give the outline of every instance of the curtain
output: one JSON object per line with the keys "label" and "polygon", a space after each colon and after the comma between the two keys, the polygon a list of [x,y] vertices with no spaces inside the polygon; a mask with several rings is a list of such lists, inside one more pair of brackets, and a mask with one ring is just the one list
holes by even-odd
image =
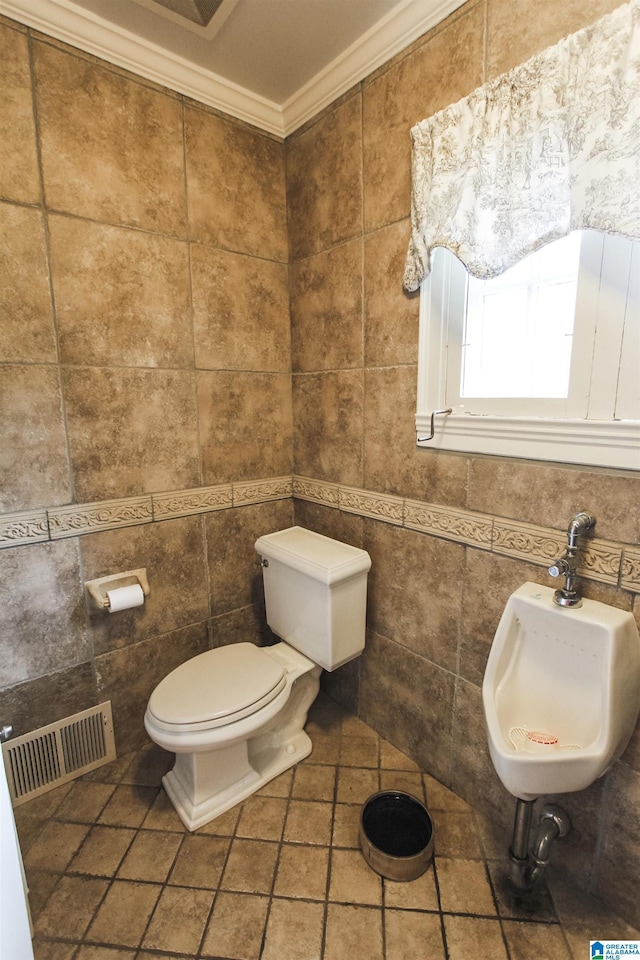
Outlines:
{"label": "curtain", "polygon": [[587,28],[577,32],[412,128],[412,230],[404,278],[405,290],[414,291],[429,272],[432,248],[447,246],[475,277],[486,279],[498,275],[545,244],[578,229],[591,228],[628,237],[640,238],[640,0],[633,0]]}

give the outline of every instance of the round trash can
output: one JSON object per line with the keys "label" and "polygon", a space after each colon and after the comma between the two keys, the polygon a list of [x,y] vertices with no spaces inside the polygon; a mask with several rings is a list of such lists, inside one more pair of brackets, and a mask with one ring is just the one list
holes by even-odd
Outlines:
{"label": "round trash can", "polygon": [[425,805],[410,794],[398,791],[384,791],[372,795],[363,805],[360,818],[360,845],[364,858],[373,870],[388,879],[404,882],[416,879],[424,873],[432,861],[434,848],[433,825]]}

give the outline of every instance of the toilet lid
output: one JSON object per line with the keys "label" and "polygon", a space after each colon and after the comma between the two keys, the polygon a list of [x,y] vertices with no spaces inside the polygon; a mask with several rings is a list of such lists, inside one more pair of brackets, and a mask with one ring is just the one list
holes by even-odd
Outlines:
{"label": "toilet lid", "polygon": [[222,725],[251,714],[274,699],[285,686],[285,670],[283,665],[251,643],[238,643],[210,650],[183,663],[166,676],[155,689],[149,700],[149,711],[161,722],[171,724],[205,724],[209,726]]}

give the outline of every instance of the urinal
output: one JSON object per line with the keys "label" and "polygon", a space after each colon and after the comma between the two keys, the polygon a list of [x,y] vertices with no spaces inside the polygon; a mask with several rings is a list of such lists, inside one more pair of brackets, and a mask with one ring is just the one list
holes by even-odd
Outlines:
{"label": "urinal", "polygon": [[625,749],[637,722],[640,706],[640,638],[633,614],[586,598],[580,607],[568,608],[554,604],[554,590],[534,583],[526,583],[510,596],[496,632],[484,676],[482,692],[491,759],[501,782],[514,797],[528,801],[544,795],[580,791],[602,776]]}

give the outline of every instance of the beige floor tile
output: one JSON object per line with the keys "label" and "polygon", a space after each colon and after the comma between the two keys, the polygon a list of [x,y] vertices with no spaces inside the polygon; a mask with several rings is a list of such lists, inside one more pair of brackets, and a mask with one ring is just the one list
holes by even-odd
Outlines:
{"label": "beige floor tile", "polygon": [[361,811],[361,804],[350,804],[336,803],[335,808],[332,845],[342,847],[359,848],[360,843],[359,838],[359,830]]}
{"label": "beige floor tile", "polygon": [[155,949],[193,956],[198,950],[209,917],[214,895],[211,891],[168,887],[162,892],[142,944],[145,949]]}
{"label": "beige floor tile", "polygon": [[27,872],[27,879],[29,895],[29,904],[32,921],[35,921],[60,880],[60,874],[52,873],[48,871],[35,871],[31,870]]}
{"label": "beige floor tile", "polygon": [[255,840],[237,839],[233,841],[221,883],[221,888],[228,891],[269,894],[271,890],[275,873],[278,850],[278,844]]}
{"label": "beige floor tile", "polygon": [[96,821],[115,789],[116,785],[79,780],[74,782],[71,789],[56,811],[55,818],[62,820],[71,820],[76,822],[91,823]]}
{"label": "beige floor tile", "polygon": [[75,960],[133,960],[136,956],[136,952],[125,948],[104,947],[96,945],[86,945],[81,947],[78,953],[75,957]]}
{"label": "beige floor tile", "polygon": [[183,838],[181,834],[156,831],[139,830],[118,872],[118,878],[123,879],[162,883],[166,880]]}
{"label": "beige floor tile", "polygon": [[299,799],[333,801],[334,797],[336,774],[336,767],[328,765],[318,765],[300,764],[295,770],[292,791],[292,798]]}
{"label": "beige floor tile", "polygon": [[378,742],[377,738],[368,737],[342,736],[340,743],[340,748],[339,761],[341,765],[348,766],[377,768],[379,763],[379,755]]}
{"label": "beige floor tile", "polygon": [[472,807],[433,777],[424,773],[423,778],[426,794],[427,805],[429,810],[440,810],[457,812],[462,813],[472,813]]}
{"label": "beige floor tile", "polygon": [[337,802],[342,803],[353,803],[360,804],[365,802],[368,797],[379,790],[379,771],[371,769],[351,768],[338,768]]}
{"label": "beige floor tile", "polygon": [[340,747],[340,737],[336,735],[326,735],[318,732],[314,732],[312,738],[312,752],[304,761],[305,764],[326,764],[328,765],[337,764],[339,759]]}
{"label": "beige floor tile", "polygon": [[80,940],[85,932],[108,886],[108,881],[103,879],[82,877],[62,877],[35,923],[35,933],[44,936],[56,937]]}
{"label": "beige floor tile", "polygon": [[296,898],[325,901],[327,889],[327,878],[329,859],[329,849],[324,847],[312,847],[284,844],[281,849],[274,888],[274,895],[289,898]]}
{"label": "beige floor tile", "polygon": [[293,779],[293,769],[289,769],[277,777],[270,781],[254,795],[258,797],[262,796],[286,798],[289,796]]}
{"label": "beige floor tile", "polygon": [[324,912],[324,904],[282,899],[273,899],[268,920],[264,947],[261,960],[321,960]]}
{"label": "beige floor tile", "polygon": [[434,871],[431,866],[421,877],[409,882],[396,882],[384,879],[384,902],[386,907],[415,910],[439,911],[439,906]]}
{"label": "beige floor tile", "polygon": [[125,771],[121,779],[122,783],[159,787],[163,776],[173,767],[175,760],[174,755],[154,745],[150,745],[134,754],[132,761]]}
{"label": "beige floor tile", "polygon": [[68,870],[72,873],[81,873],[89,875],[109,877],[114,876],[135,835],[135,831],[128,828],[120,828],[101,826],[93,826],[80,849],[69,865]]}
{"label": "beige floor tile", "polygon": [[384,739],[380,739],[379,749],[380,751],[380,765],[381,769],[396,770],[419,771],[418,765],[398,749]]}
{"label": "beige floor tile", "polygon": [[365,960],[383,960],[382,915],[379,909],[329,903],[328,908],[326,930],[325,950],[323,960]]}
{"label": "beige floor tile", "polygon": [[287,809],[287,801],[281,798],[252,796],[243,803],[236,829],[236,836],[248,838],[279,841],[282,837]]}
{"label": "beige floor tile", "polygon": [[160,790],[143,821],[143,825],[145,829],[179,832],[186,833],[187,829],[183,824],[164,790]]}
{"label": "beige floor tile", "polygon": [[203,954],[218,957],[232,957],[236,960],[259,960],[269,901],[268,897],[221,892],[217,896],[203,945]]}
{"label": "beige floor tile", "polygon": [[552,922],[557,920],[555,908],[544,877],[537,883],[532,891],[522,893],[514,889],[508,878],[508,862],[488,861],[488,867],[498,906],[498,911],[501,917],[513,919],[530,920],[541,922]]}
{"label": "beige floor tile", "polygon": [[[499,921],[474,917],[444,916],[445,934],[449,960],[469,960],[476,957],[489,957],[493,960],[508,960],[508,956],[505,946]],[[553,960],[553,958],[541,955],[539,960]]]}
{"label": "beige floor tile", "polygon": [[[35,960],[72,960],[78,945],[75,943],[61,943],[48,940],[41,940],[37,938],[32,941],[34,956]],[[131,953],[129,957],[133,958],[135,954]],[[118,960],[118,958],[113,959]]]}
{"label": "beige floor tile", "polygon": [[359,850],[347,850],[333,849],[331,857],[331,874],[329,894],[329,899],[336,902],[381,905],[382,901],[382,882],[381,877],[369,868]]}
{"label": "beige floor tile", "polygon": [[474,860],[450,859],[438,857],[436,861],[436,870],[440,894],[442,911],[453,913],[468,913],[493,917],[497,915],[492,893],[483,862]]}
{"label": "beige floor tile", "polygon": [[[548,960],[572,960],[572,954],[562,931],[558,925],[543,923],[534,923],[518,921],[504,921],[503,928],[511,960],[539,960],[542,956]],[[589,942],[585,939],[584,948],[584,957],[588,956]]]}
{"label": "beige floor tile", "polygon": [[434,834],[437,853],[446,857],[463,857],[469,859],[480,859],[482,855],[473,815],[451,811],[444,811],[434,810],[430,812],[434,827]]}
{"label": "beige floor tile", "polygon": [[25,869],[32,869],[45,868],[55,871],[63,871],[77,852],[90,829],[89,825],[54,821],[49,821],[44,826],[36,839],[30,847],[24,859]]}
{"label": "beige floor tile", "polygon": [[286,842],[328,846],[331,841],[333,806],[328,802],[290,800],[283,837]]}
{"label": "beige floor tile", "polygon": [[116,880],[112,884],[89,929],[86,939],[112,945],[135,947],[139,945],[150,917],[158,900],[162,889],[161,885]]}
{"label": "beige floor tile", "polygon": [[99,823],[111,825],[135,827],[139,827],[143,822],[155,800],[158,792],[156,788],[134,785],[122,784],[117,786],[110,799],[98,819]]}
{"label": "beige floor tile", "polygon": [[213,890],[217,889],[225,864],[231,842],[229,838],[223,838],[195,835],[189,835],[184,838],[168,880],[171,885],[179,885]]}
{"label": "beige floor tile", "polygon": [[446,960],[442,934],[440,915],[405,911],[385,910],[385,960],[407,960],[428,955],[429,960]]}
{"label": "beige floor tile", "polygon": [[369,726],[361,720],[351,714],[345,713],[342,718],[341,731],[343,736],[366,737],[378,740],[378,734]]}
{"label": "beige floor tile", "polygon": [[396,771],[380,770],[380,790],[397,791],[408,793],[424,803],[425,799],[422,777],[419,772],[409,771]]}
{"label": "beige floor tile", "polygon": [[199,828],[195,833],[219,836],[227,836],[232,837],[235,833],[241,810],[241,805],[237,805]]}

